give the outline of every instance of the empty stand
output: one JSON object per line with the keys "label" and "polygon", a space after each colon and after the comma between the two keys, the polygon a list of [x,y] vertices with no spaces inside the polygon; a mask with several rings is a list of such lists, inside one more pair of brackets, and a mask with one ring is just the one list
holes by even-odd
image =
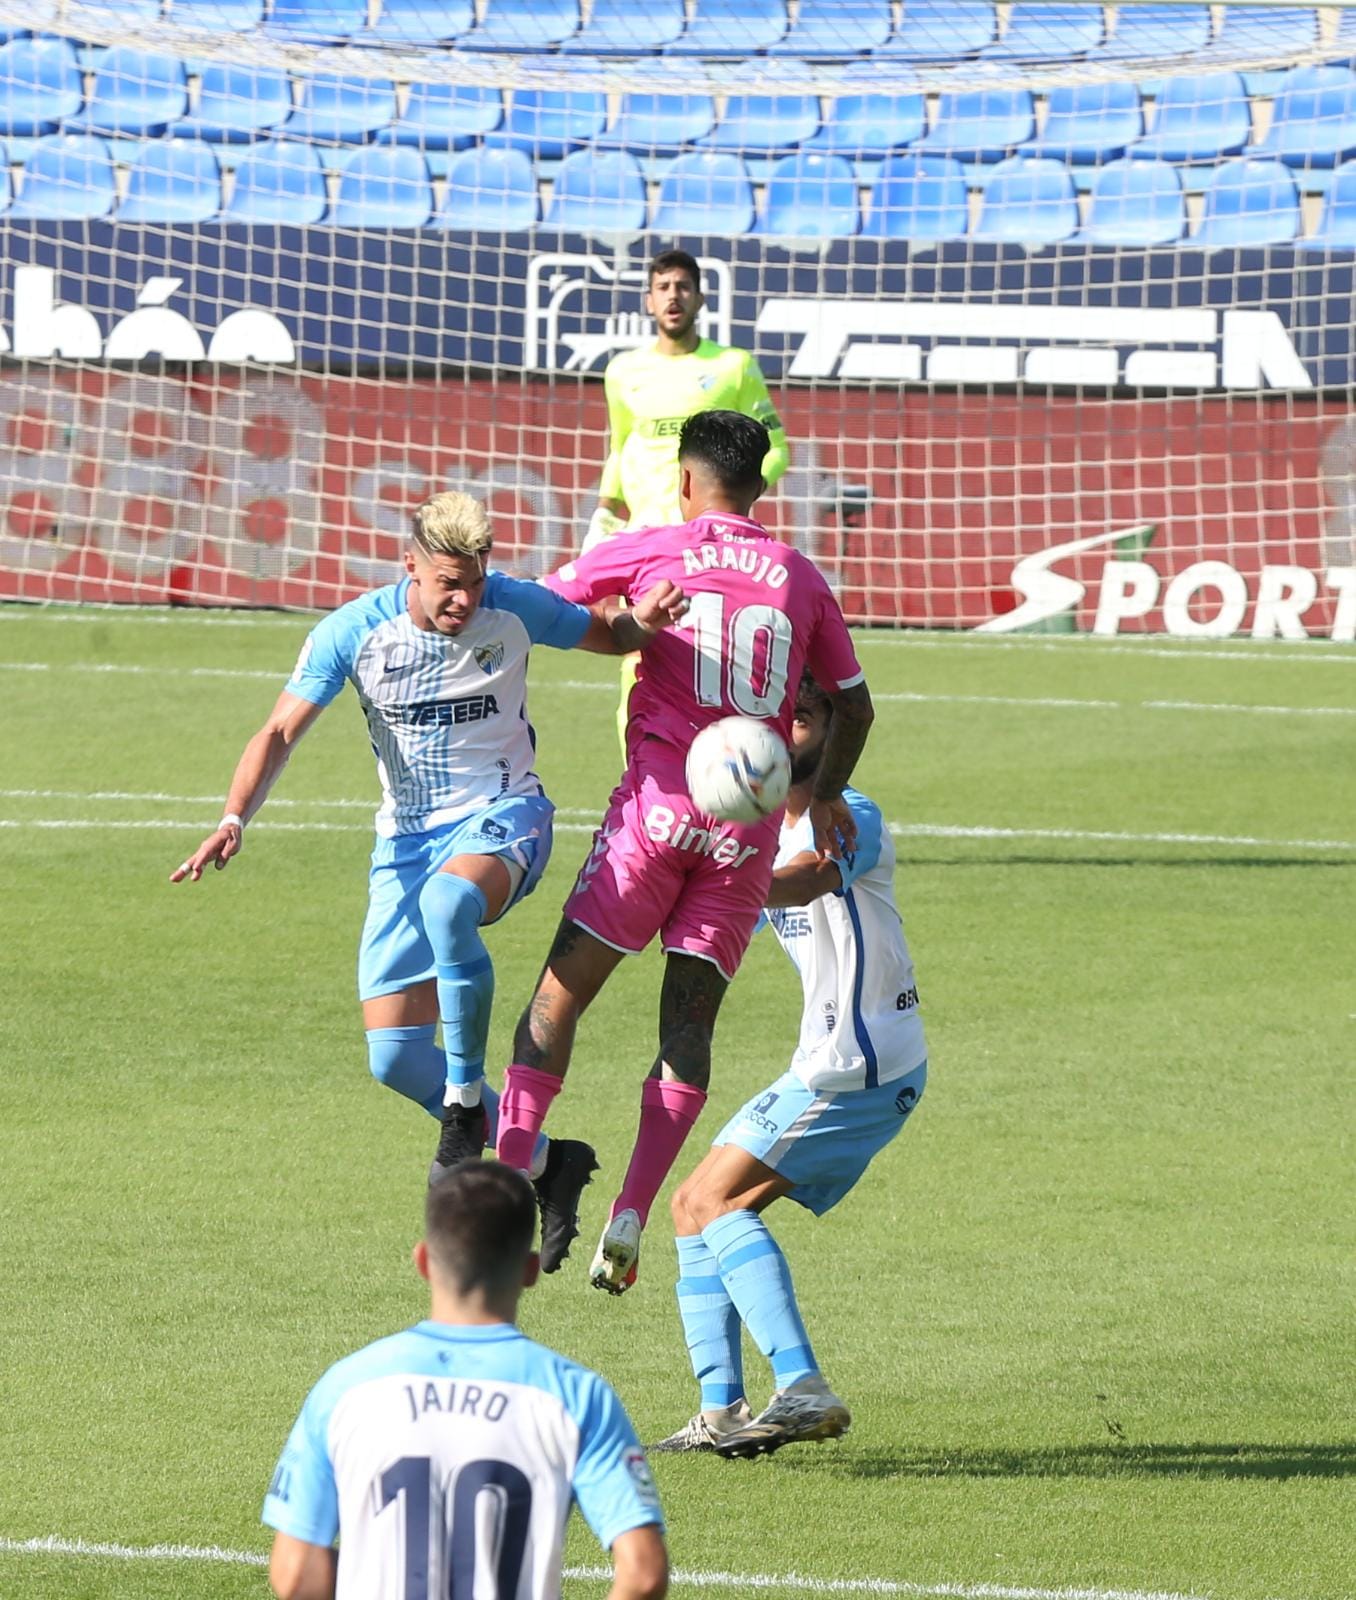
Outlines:
{"label": "empty stand", "polygon": [[89,220],[107,216],[112,210],[116,192],[114,168],[107,142],[98,136],[78,134],[54,134],[40,138],[24,164],[21,189],[10,207],[10,217],[65,220]]}
{"label": "empty stand", "polygon": [[802,66],[793,75],[793,63],[786,63],[781,72],[791,83],[800,78],[807,87],[802,94],[781,94],[733,95],[727,102],[725,112],[712,130],[698,141],[704,147],[750,156],[766,155],[792,150],[814,136],[820,128],[820,106],[817,94],[813,93],[809,68]]}
{"label": "empty stand", "polygon": [[807,60],[847,59],[886,44],[890,36],[891,21],[890,8],[886,0],[801,0],[797,18],[787,34],[772,46],[769,53],[775,56],[785,55]]}
{"label": "empty stand", "polygon": [[385,80],[356,77],[319,75],[303,80],[300,102],[281,131],[288,140],[312,140],[329,143],[365,142],[378,130],[396,120],[397,106],[394,84]]}
{"label": "empty stand", "polygon": [[904,154],[886,158],[870,190],[868,214],[861,230],[865,237],[908,240],[917,243],[934,243],[961,237],[967,232],[969,216],[968,195],[964,167],[953,157],[932,157]]}
{"label": "empty stand", "polygon": [[422,228],[428,221],[433,210],[433,192],[428,167],[420,153],[405,147],[373,145],[359,150],[343,168],[332,220],[337,227],[378,230]]}
{"label": "empty stand", "polygon": [[355,36],[355,43],[396,47],[431,48],[453,40],[470,29],[474,22],[473,0],[383,0],[379,16],[374,24]]}
{"label": "empty stand", "polygon": [[978,240],[1040,247],[1060,242],[1076,232],[1079,222],[1078,202],[1071,177],[1062,161],[1016,155],[997,164],[987,179],[980,218],[972,236]]}
{"label": "empty stand", "polygon": [[1030,140],[1035,132],[1034,106],[1030,92],[1023,88],[1006,87],[941,95],[936,124],[912,146],[922,153],[952,155],[966,163],[996,162]]}
{"label": "empty stand", "polygon": [[1343,66],[1299,67],[1288,74],[1276,99],[1268,134],[1248,151],[1248,155],[1278,158],[1290,167],[1309,169],[1331,168],[1356,153],[1356,73]]}
{"label": "empty stand", "polygon": [[83,81],[73,46],[63,39],[16,39],[0,46],[0,136],[36,136],[54,132],[66,118],[74,118],[84,102]]}
{"label": "empty stand", "polygon": [[940,62],[960,60],[976,54],[994,41],[997,33],[997,19],[994,5],[973,0],[905,0],[897,32],[875,53],[920,62]]}
{"label": "empty stand", "polygon": [[762,208],[753,231],[779,238],[829,238],[850,236],[858,232],[860,220],[856,180],[851,165],[840,156],[797,153],[780,158],[770,174]]}
{"label": "empty stand", "polygon": [[667,53],[715,58],[737,58],[767,50],[775,46],[787,31],[788,19],[783,0],[697,0],[689,31],[667,48]]}
{"label": "empty stand", "polygon": [[1007,27],[1001,39],[980,52],[982,59],[1004,62],[1073,60],[1101,45],[1104,35],[1104,12],[1099,4],[1055,5],[1017,3],[1011,7]]}
{"label": "empty stand", "polygon": [[174,123],[169,131],[172,136],[201,138],[221,143],[247,143],[284,123],[293,110],[291,81],[280,72],[212,62],[204,66],[194,113]]}
{"label": "empty stand", "polygon": [[485,135],[485,143],[492,147],[510,146],[521,150],[535,159],[558,159],[596,138],[603,130],[607,115],[607,96],[602,90],[590,88],[586,76],[577,89],[519,90],[514,92],[511,106],[501,127]]}
{"label": "empty stand", "polygon": [[1149,248],[1177,243],[1186,228],[1185,198],[1179,172],[1172,165],[1121,159],[1108,164],[1097,173],[1090,191],[1086,222],[1071,242],[1105,247]]}
{"label": "empty stand", "polygon": [[106,51],[99,64],[90,101],[84,114],[62,121],[66,132],[130,135],[145,135],[163,131],[167,126],[185,115],[188,101],[187,83],[183,65],[177,58],[145,52],[137,47],[117,45]]}
{"label": "empty stand", "polygon": [[143,141],[129,166],[127,189],[117,211],[117,221],[128,223],[189,224],[207,221],[215,217],[221,208],[222,187],[218,161],[211,146],[198,140],[157,138]]}
{"label": "empty stand", "polygon": [[1356,159],[1344,163],[1334,171],[1332,181],[1324,197],[1322,212],[1315,233],[1308,239],[1301,239],[1299,243],[1315,250],[1356,250]]}
{"label": "empty stand", "polygon": [[634,156],[622,151],[579,151],[567,157],[556,171],[551,199],[541,224],[545,227],[588,234],[635,233],[645,229],[647,199],[644,179]]}
{"label": "empty stand", "polygon": [[529,53],[550,49],[577,33],[580,22],[578,0],[487,0],[487,7],[479,25],[458,38],[458,49]]}
{"label": "empty stand", "polygon": [[535,226],[540,211],[535,177],[530,159],[519,150],[488,150],[475,147],[456,156],[449,167],[443,202],[432,220],[432,226],[453,232],[494,234],[518,232]]}
{"label": "empty stand", "polygon": [[[802,147],[859,159],[881,158],[921,137],[926,127],[926,103],[922,91],[881,93],[867,87],[881,80],[880,68],[872,62],[847,69],[839,86],[850,91],[830,97],[828,118],[818,132],[802,142]],[[901,73],[909,69],[897,65],[891,69],[889,80],[892,85],[901,84]],[[860,83],[863,92],[854,92]]]}
{"label": "empty stand", "polygon": [[1292,174],[1284,164],[1273,160],[1239,159],[1223,163],[1211,176],[1205,190],[1203,217],[1199,229],[1188,242],[1202,247],[1255,247],[1292,242],[1300,232],[1299,195]]}
{"label": "empty stand", "polygon": [[318,150],[313,145],[284,140],[268,140],[252,148],[235,170],[233,192],[223,211],[223,221],[304,226],[323,221],[328,207],[325,178]]}
{"label": "empty stand", "polygon": [[378,142],[413,146],[423,150],[460,150],[500,127],[504,114],[503,95],[499,88],[433,83],[411,85],[404,111],[398,119],[380,131]]}
{"label": "empty stand", "polygon": [[334,44],[347,42],[365,27],[367,19],[367,0],[273,0],[266,26],[268,31],[284,38],[301,42]]}
{"label": "empty stand", "polygon": [[[703,92],[679,93],[659,86],[673,86],[675,74],[671,63],[658,64],[644,76],[653,76],[656,86],[654,92],[634,90],[623,94],[617,119],[600,137],[598,143],[603,146],[625,148],[648,154],[672,152],[701,139],[712,130],[715,119],[715,102],[713,96]],[[693,81],[693,73],[685,69],[682,77],[685,83]],[[631,77],[634,82],[638,75],[633,71]]]}
{"label": "empty stand", "polygon": [[176,25],[211,33],[246,33],[260,27],[264,13],[264,0],[171,0],[170,17]]}
{"label": "empty stand", "polygon": [[684,0],[595,0],[589,22],[578,34],[564,41],[563,50],[603,56],[644,54],[661,50],[681,37],[685,23]]}
{"label": "empty stand", "polygon": [[1046,121],[1040,132],[1024,147],[1022,153],[1054,159],[1071,166],[1099,166],[1119,157],[1143,134],[1143,115],[1140,96],[1134,84],[1119,80],[1053,87],[1048,96]]}
{"label": "empty stand", "polygon": [[1242,79],[1235,72],[1194,77],[1168,78],[1157,101],[1154,128],[1128,149],[1131,158],[1189,162],[1213,161],[1242,151],[1251,135],[1251,111]]}
{"label": "empty stand", "polygon": [[1119,6],[1113,33],[1090,53],[1090,60],[1096,62],[1164,62],[1175,57],[1197,55],[1209,42],[1213,33],[1210,5],[1147,5]]}
{"label": "empty stand", "polygon": [[676,157],[663,177],[658,201],[649,225],[653,231],[667,234],[736,237],[751,231],[754,218],[753,190],[743,162],[734,155],[715,152],[692,152]]}

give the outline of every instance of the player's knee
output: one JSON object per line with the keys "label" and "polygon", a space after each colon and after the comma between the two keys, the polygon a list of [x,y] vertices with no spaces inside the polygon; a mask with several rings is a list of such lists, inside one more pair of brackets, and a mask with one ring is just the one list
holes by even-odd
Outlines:
{"label": "player's knee", "polygon": [[431,1024],[420,1027],[369,1029],[366,1035],[369,1069],[373,1078],[383,1085],[407,1094],[409,1084],[426,1076],[431,1062],[436,1068],[435,1026]]}
{"label": "player's knee", "polygon": [[420,891],[419,904],[425,928],[432,939],[440,930],[447,930],[453,939],[470,936],[479,928],[486,914],[487,902],[481,890],[469,880],[449,872],[436,872],[427,880]]}
{"label": "player's knee", "polygon": [[698,1171],[688,1177],[674,1194],[671,1206],[674,1221],[679,1233],[690,1234],[700,1233],[721,1214],[721,1208],[717,1199],[710,1191]]}

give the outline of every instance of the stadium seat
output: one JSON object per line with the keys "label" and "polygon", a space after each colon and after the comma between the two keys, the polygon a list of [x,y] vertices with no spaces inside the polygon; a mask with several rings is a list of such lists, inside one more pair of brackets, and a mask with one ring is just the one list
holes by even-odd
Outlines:
{"label": "stadium seat", "polygon": [[1070,242],[1089,245],[1146,248],[1176,243],[1186,231],[1185,201],[1180,177],[1175,167],[1165,163],[1145,163],[1122,159],[1108,163],[1097,174],[1090,192],[1087,221]]}
{"label": "stadium seat", "polygon": [[0,162],[0,215],[8,211],[13,197],[13,182],[10,168]]}
{"label": "stadium seat", "polygon": [[425,226],[433,210],[433,190],[427,165],[421,153],[407,147],[374,145],[359,150],[343,169],[332,221],[338,227],[357,229],[413,229]]}
{"label": "stadium seat", "polygon": [[474,21],[473,0],[382,0],[380,13],[375,23],[354,36],[354,44],[428,48],[451,41],[471,28]]}
{"label": "stadium seat", "polygon": [[581,31],[563,43],[562,50],[600,56],[645,54],[663,49],[681,36],[685,21],[683,0],[595,0],[590,20]]}
{"label": "stadium seat", "polygon": [[723,115],[712,130],[696,142],[702,147],[753,156],[793,150],[818,132],[820,125],[820,105],[809,67],[789,62],[782,65],[778,75],[793,89],[798,84],[805,85],[802,92],[729,96]]}
{"label": "stadium seat", "polygon": [[86,220],[108,216],[115,200],[114,170],[108,145],[102,138],[89,135],[54,134],[39,139],[24,164],[22,186],[8,213],[13,219]]}
{"label": "stadium seat", "polygon": [[367,19],[367,0],[272,0],[271,13],[266,24],[266,31],[292,41],[314,43],[346,43],[365,27]]}
{"label": "stadium seat", "polygon": [[[632,82],[654,79],[654,92],[633,89],[622,96],[618,118],[596,141],[602,147],[627,149],[648,154],[672,153],[710,133],[715,119],[715,103],[712,94],[700,92],[673,92],[674,71],[671,63],[654,63],[652,67],[642,63],[627,73]],[[684,70],[684,85],[698,81],[692,71]]]}
{"label": "stadium seat", "polygon": [[457,47],[463,49],[514,52],[533,52],[549,50],[578,32],[580,20],[578,0],[488,0],[487,8],[478,26],[458,38]]}
{"label": "stadium seat", "polygon": [[585,234],[637,233],[644,230],[647,210],[645,182],[635,158],[624,151],[580,150],[567,157],[556,171],[552,196],[542,222],[542,227]]}
{"label": "stadium seat", "polygon": [[16,39],[0,46],[0,136],[30,137],[54,132],[62,121],[77,114],[84,100],[83,81],[73,46],[65,39]]}
{"label": "stadium seat", "polygon": [[807,60],[846,59],[862,54],[884,44],[889,37],[891,24],[890,8],[886,0],[801,0],[798,17],[788,33],[769,50],[775,56],[785,55]]}
{"label": "stadium seat", "polygon": [[1324,198],[1323,208],[1317,229],[1311,237],[1297,241],[1302,247],[1318,250],[1356,250],[1356,160],[1350,160],[1335,169],[1331,183]]}
{"label": "stadium seat", "polygon": [[786,34],[788,18],[783,0],[697,0],[688,32],[666,48],[666,54],[724,58],[739,58],[770,49]]}
{"label": "stadium seat", "polygon": [[416,83],[411,85],[404,113],[378,134],[377,143],[411,146],[424,150],[460,150],[499,127],[503,119],[502,91],[495,87]]}
{"label": "stadium seat", "polygon": [[1016,156],[998,163],[987,178],[979,221],[971,236],[976,240],[1041,247],[1065,240],[1078,229],[1079,211],[1072,178],[1066,166],[1058,160]]}
{"label": "stadium seat", "polygon": [[1169,78],[1158,98],[1153,128],[1127,149],[1131,158],[1184,162],[1212,161],[1242,152],[1251,134],[1251,112],[1242,80],[1235,72],[1198,77]]}
{"label": "stadium seat", "polygon": [[1337,27],[1332,43],[1336,47],[1349,46],[1351,54],[1345,59],[1356,60],[1356,9],[1345,7],[1339,12]]}
{"label": "stadium seat", "polygon": [[195,113],[174,123],[168,131],[171,137],[195,137],[221,143],[249,142],[280,125],[293,110],[291,82],[282,72],[209,62],[203,69]]}
{"label": "stadium seat", "polygon": [[1356,154],[1356,73],[1342,66],[1313,66],[1298,68],[1288,74],[1274,104],[1271,124],[1266,136],[1246,151],[1250,157],[1274,157],[1291,167],[1328,169]]}
{"label": "stadium seat", "polygon": [[318,149],[313,145],[274,139],[255,146],[235,170],[233,194],[221,213],[223,222],[285,224],[304,226],[320,223],[325,217],[328,203],[324,173]]}
{"label": "stadium seat", "polygon": [[1291,243],[1301,232],[1299,194],[1291,171],[1279,161],[1240,159],[1223,163],[1211,176],[1204,193],[1204,210],[1199,228],[1186,243],[1203,248],[1245,248]]}
{"label": "stadium seat", "polygon": [[780,158],[770,173],[762,209],[755,224],[754,232],[772,237],[825,239],[855,235],[860,229],[860,216],[856,178],[850,163],[840,156],[797,153]]}
{"label": "stadium seat", "polygon": [[583,62],[571,62],[571,76],[583,79],[572,89],[516,89],[507,116],[499,129],[485,135],[484,142],[490,148],[510,147],[520,149],[534,159],[558,159],[596,138],[603,130],[607,115],[607,94],[599,88],[590,87],[587,76],[581,73]]}
{"label": "stadium seat", "polygon": [[116,45],[107,50],[99,63],[90,100],[83,114],[63,121],[64,132],[133,135],[147,135],[160,132],[186,113],[188,99],[186,78],[182,62],[172,57],[148,53],[134,46]]}
{"label": "stadium seat", "polygon": [[[859,159],[881,158],[921,137],[926,127],[926,104],[921,88],[912,91],[898,92],[912,77],[912,70],[902,63],[890,70],[889,81],[896,92],[884,93],[869,87],[882,81],[882,68],[872,61],[847,69],[839,81],[840,92],[829,99],[829,118],[815,135],[801,143],[801,148]],[[851,92],[861,85],[861,92]]]}
{"label": "stadium seat", "polygon": [[141,28],[155,24],[161,19],[161,0],[83,0],[91,12],[105,12],[109,14],[111,29],[125,34],[132,33]]}
{"label": "stadium seat", "polygon": [[456,155],[448,170],[444,199],[430,226],[452,232],[500,234],[522,231],[536,226],[539,212],[538,192],[531,162],[523,152],[511,149],[496,151],[476,147]]}
{"label": "stadium seat", "polygon": [[397,111],[395,88],[390,81],[355,77],[317,76],[302,81],[300,102],[280,132],[286,139],[335,143],[365,143],[377,130],[394,121]]}
{"label": "stadium seat", "polygon": [[[1250,59],[1272,58],[1281,62],[1316,44],[1320,35],[1317,11],[1312,7],[1226,6],[1218,35],[1199,55],[1200,70],[1207,72]],[[1248,93],[1261,96],[1274,93],[1282,80],[1284,68],[1254,69],[1242,69]]]}
{"label": "stadium seat", "polygon": [[961,163],[950,157],[921,157],[906,153],[886,158],[870,190],[869,211],[861,231],[864,237],[900,239],[921,243],[933,243],[965,236],[968,227],[969,213],[966,177]]}
{"label": "stadium seat", "polygon": [[662,179],[658,201],[649,225],[652,231],[677,237],[690,235],[736,237],[750,232],[754,218],[753,192],[744,164],[736,155],[713,152],[692,152],[676,157]]}
{"label": "stadium seat", "polygon": [[1019,1],[1011,7],[1006,31],[1002,38],[981,51],[981,59],[997,61],[1060,61],[1080,58],[1098,46],[1104,38],[1104,13],[1101,5],[1089,3],[1078,5],[1024,4]]}
{"label": "stadium seat", "polygon": [[1051,88],[1049,92],[1045,125],[1020,153],[1059,160],[1070,166],[1099,166],[1120,156],[1143,133],[1143,116],[1139,92],[1132,82],[1112,80]]}
{"label": "stadium seat", "polygon": [[[56,32],[63,0],[28,0],[21,13],[14,15],[10,21],[0,25],[0,44],[15,39]],[[6,205],[10,190],[5,189]]]}
{"label": "stadium seat", "polygon": [[1208,45],[1211,37],[1211,9],[1207,4],[1161,5],[1137,5],[1119,7],[1114,32],[1088,56],[1091,62],[1124,61],[1165,61],[1177,56],[1195,56]]}
{"label": "stadium seat", "polygon": [[1035,131],[1034,108],[1029,90],[1010,87],[942,94],[940,98],[936,124],[911,147],[925,154],[951,155],[967,163],[998,161],[1030,140]]}
{"label": "stadium seat", "polygon": [[222,198],[221,177],[217,158],[210,145],[197,140],[155,138],[144,141],[130,165],[127,189],[116,214],[119,222],[129,223],[186,224],[204,222],[218,215]]}
{"label": "stadium seat", "polygon": [[233,33],[250,32],[261,25],[264,9],[264,0],[170,0],[170,17],[176,25],[210,33]]}
{"label": "stadium seat", "polygon": [[874,53],[878,56],[893,56],[915,61],[944,62],[959,60],[974,55],[994,41],[997,31],[995,7],[984,0],[916,0],[905,0],[897,32]]}

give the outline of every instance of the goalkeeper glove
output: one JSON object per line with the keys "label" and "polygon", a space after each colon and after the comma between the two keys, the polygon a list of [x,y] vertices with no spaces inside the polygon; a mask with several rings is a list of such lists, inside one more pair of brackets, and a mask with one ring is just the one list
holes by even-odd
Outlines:
{"label": "goalkeeper glove", "polygon": [[613,537],[625,527],[624,519],[600,504],[595,510],[590,520],[580,554],[585,554],[599,544]]}

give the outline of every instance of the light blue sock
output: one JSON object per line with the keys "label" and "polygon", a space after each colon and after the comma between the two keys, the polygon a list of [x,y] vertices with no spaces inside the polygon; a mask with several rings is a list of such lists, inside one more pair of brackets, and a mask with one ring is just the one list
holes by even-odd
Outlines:
{"label": "light blue sock", "polygon": [[474,1105],[480,1097],[476,1091],[483,1082],[485,1056],[494,991],[494,974],[491,958],[479,932],[488,905],[478,886],[454,874],[439,871],[430,878],[420,893],[420,905],[425,931],[434,954],[439,1008],[446,1059],[446,1089],[467,1092],[453,1095],[464,1104]]}
{"label": "light blue sock", "polygon": [[760,1351],[770,1360],[777,1389],[819,1370],[799,1311],[786,1259],[758,1214],[742,1209],[716,1219],[703,1230],[702,1236],[714,1255],[723,1284]]}
{"label": "light blue sock", "polygon": [[420,1105],[435,1117],[441,1119],[446,1075],[445,1058],[435,1041],[435,1024],[421,1026],[369,1029],[366,1033],[370,1071],[376,1080]]}
{"label": "light blue sock", "polygon": [[704,1411],[730,1406],[744,1396],[739,1315],[719,1275],[716,1260],[701,1234],[676,1238],[680,1274],[676,1287],[678,1306],[694,1374],[701,1385],[701,1406]]}

